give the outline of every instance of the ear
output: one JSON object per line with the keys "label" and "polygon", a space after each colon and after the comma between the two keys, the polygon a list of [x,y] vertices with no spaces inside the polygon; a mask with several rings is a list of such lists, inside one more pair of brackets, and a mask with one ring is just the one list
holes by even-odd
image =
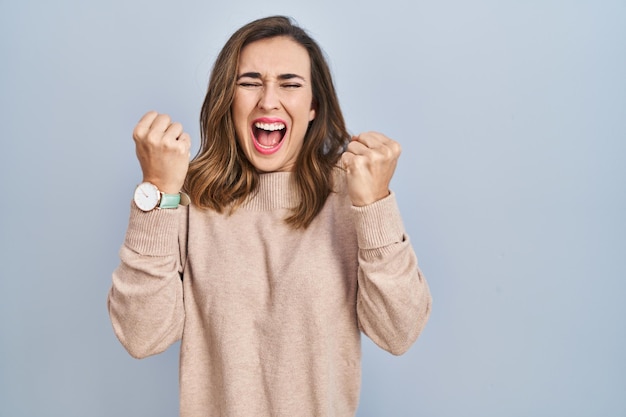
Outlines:
{"label": "ear", "polygon": [[309,114],[309,122],[313,121],[314,120],[316,116],[317,104],[315,100],[313,100]]}

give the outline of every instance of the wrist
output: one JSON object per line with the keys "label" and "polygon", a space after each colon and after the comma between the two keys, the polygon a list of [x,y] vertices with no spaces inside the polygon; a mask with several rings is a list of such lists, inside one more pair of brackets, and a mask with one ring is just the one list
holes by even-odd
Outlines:
{"label": "wrist", "polygon": [[181,193],[167,193],[160,190],[157,186],[150,182],[144,181],[136,187],[133,200],[136,206],[141,210],[147,212],[156,209],[176,209],[181,203]]}
{"label": "wrist", "polygon": [[160,192],[167,194],[178,194],[182,188],[182,184],[169,182],[160,181],[158,178],[143,177],[142,183],[150,183],[156,186]]}

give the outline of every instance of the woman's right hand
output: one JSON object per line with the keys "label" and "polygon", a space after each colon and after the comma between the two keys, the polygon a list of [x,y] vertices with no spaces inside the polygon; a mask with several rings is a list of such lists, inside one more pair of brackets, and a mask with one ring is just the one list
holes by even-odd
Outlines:
{"label": "woman's right hand", "polygon": [[133,136],[136,146],[136,153],[142,169],[144,182],[149,182],[157,186],[159,190],[167,194],[177,194],[182,189],[189,165],[191,140],[189,135],[183,131],[181,123],[173,123],[168,115],[150,111],[143,116],[134,129]]}

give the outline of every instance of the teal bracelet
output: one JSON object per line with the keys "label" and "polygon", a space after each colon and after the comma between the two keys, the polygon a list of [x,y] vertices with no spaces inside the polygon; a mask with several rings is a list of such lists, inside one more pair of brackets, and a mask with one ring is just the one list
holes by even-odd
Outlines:
{"label": "teal bracelet", "polygon": [[174,209],[178,207],[180,203],[181,198],[180,194],[169,194],[161,193],[161,197],[160,201],[159,208],[164,209]]}

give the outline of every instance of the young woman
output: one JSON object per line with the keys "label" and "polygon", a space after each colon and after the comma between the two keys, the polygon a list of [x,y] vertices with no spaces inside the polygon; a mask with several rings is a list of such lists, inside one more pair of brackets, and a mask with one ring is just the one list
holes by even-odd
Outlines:
{"label": "young woman", "polygon": [[229,39],[215,62],[201,114],[202,143],[198,155],[189,163],[190,137],[166,115],[148,112],[135,127],[134,138],[144,180],[136,189],[128,229],[108,301],[110,315],[117,337],[133,357],[141,358],[161,352],[180,338],[180,416],[353,416],[356,412],[360,386],[360,331],[393,355],[405,352],[417,338],[430,315],[431,297],[402,224],[395,198],[388,188],[401,150],[398,143],[374,131],[350,137],[346,130],[327,63],[318,45],[300,28],[283,16],[264,18],[245,25]]}

